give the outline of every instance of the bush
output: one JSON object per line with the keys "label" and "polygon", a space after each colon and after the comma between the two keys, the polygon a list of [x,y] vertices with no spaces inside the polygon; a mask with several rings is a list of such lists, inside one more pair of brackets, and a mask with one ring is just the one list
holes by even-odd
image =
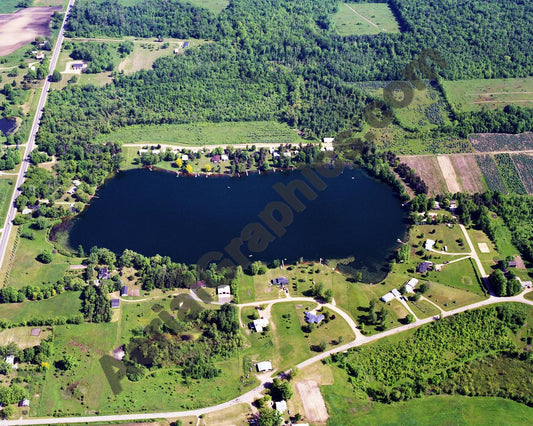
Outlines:
{"label": "bush", "polygon": [[38,255],[37,260],[45,264],[47,264],[51,263],[53,259],[53,255],[50,249],[45,249],[42,253]]}

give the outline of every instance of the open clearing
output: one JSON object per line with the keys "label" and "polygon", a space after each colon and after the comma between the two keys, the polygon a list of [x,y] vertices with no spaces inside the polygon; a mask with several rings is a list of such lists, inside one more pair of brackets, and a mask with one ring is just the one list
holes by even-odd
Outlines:
{"label": "open clearing", "polygon": [[443,81],[442,85],[447,95],[448,99],[454,108],[464,111],[476,111],[485,108],[502,108],[510,104],[519,105],[527,107],[533,105],[533,77],[525,78],[495,79],[483,79],[452,81]]}
{"label": "open clearing", "polygon": [[302,399],[307,420],[312,423],[319,423],[326,422],[329,416],[320,390],[316,382],[311,380],[307,380],[297,383],[297,389]]}
{"label": "open clearing", "polygon": [[23,349],[39,345],[41,341],[47,338],[51,333],[51,328],[49,327],[42,328],[40,334],[36,336],[31,336],[32,327],[15,327],[17,328],[6,329],[0,333],[0,345],[5,346],[12,342],[16,343],[19,348]]}
{"label": "open clearing", "polygon": [[361,35],[365,34],[369,35],[378,34],[382,32],[395,33],[400,32],[398,24],[388,4],[384,3],[345,3],[338,6],[338,10],[332,17],[333,23],[339,34],[343,36],[352,35]]}
{"label": "open clearing", "polygon": [[27,8],[11,14],[4,14],[0,15],[0,56],[5,56],[15,51],[26,44],[31,42],[38,36],[50,36],[50,31],[49,24],[53,13],[56,11],[61,11],[62,7],[38,7],[34,8]]}
{"label": "open clearing", "polygon": [[456,176],[455,170],[448,156],[437,156],[437,160],[441,170],[446,182],[447,187],[449,192],[453,194],[460,192],[461,188],[457,179],[457,174]]}

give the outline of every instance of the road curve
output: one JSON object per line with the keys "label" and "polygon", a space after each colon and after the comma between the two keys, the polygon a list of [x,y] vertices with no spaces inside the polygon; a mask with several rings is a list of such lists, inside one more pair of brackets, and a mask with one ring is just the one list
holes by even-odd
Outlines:
{"label": "road curve", "polygon": [[15,205],[15,200],[21,194],[19,189],[23,182],[30,163],[29,156],[35,145],[35,140],[43,110],[45,105],[50,87],[50,81],[48,77],[52,74],[56,66],[64,38],[64,27],[73,4],[76,0],[70,0],[65,12],[65,14],[51,59],[47,77],[45,79],[32,125],[29,136],[23,156],[21,167],[16,182],[15,190],[13,193],[0,238],[0,269],[3,264],[11,231],[13,227],[12,222],[17,212]]}

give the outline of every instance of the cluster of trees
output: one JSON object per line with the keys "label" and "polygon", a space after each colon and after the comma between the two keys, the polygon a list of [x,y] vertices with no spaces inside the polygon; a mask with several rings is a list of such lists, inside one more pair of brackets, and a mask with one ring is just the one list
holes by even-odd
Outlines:
{"label": "cluster of trees", "polygon": [[489,279],[490,284],[493,290],[497,296],[512,296],[519,293],[521,290],[521,285],[512,271],[509,271],[505,274],[501,269],[496,269],[490,274]]}
{"label": "cluster of trees", "polygon": [[27,285],[19,289],[12,287],[3,287],[0,291],[0,303],[18,303],[22,302],[26,299],[31,300],[40,300],[47,299],[63,292],[64,290],[64,285],[62,281],[59,281],[54,284],[46,283],[39,285]]}
{"label": "cluster of trees", "polygon": [[89,285],[84,288],[80,297],[82,301],[81,311],[87,321],[94,322],[109,322],[112,316],[111,311],[109,298],[108,296],[109,292],[106,285],[104,284],[97,286]]}
{"label": "cluster of trees", "polygon": [[[399,342],[385,342],[375,345],[356,348],[345,354],[340,353],[332,356],[333,360],[349,374],[351,382],[357,391],[366,394],[376,401],[388,403],[418,397],[427,392],[435,391],[436,377],[442,372],[446,372],[472,359],[491,353],[505,353],[516,348],[512,334],[524,325],[529,309],[519,304],[507,304],[500,307],[492,307],[467,312],[443,319],[417,330],[414,335]],[[450,356],[443,357],[441,353],[446,353]],[[494,392],[498,389],[492,389],[488,392]]]}
{"label": "cluster of trees", "polygon": [[19,149],[7,149],[0,158],[0,170],[11,170],[15,168],[15,166],[21,163],[21,155]]}
{"label": "cluster of trees", "polygon": [[395,169],[396,172],[416,194],[427,194],[428,190],[427,184],[423,180],[420,176],[416,174],[415,170],[411,169],[407,164],[403,163],[399,163]]}
{"label": "cluster of trees", "polygon": [[[216,360],[229,357],[242,347],[243,343],[242,337],[239,333],[239,326],[236,307],[226,303],[218,310],[204,310],[185,320],[167,318],[164,323],[158,317],[144,330],[145,336],[133,337],[127,345],[125,361],[131,373],[143,373],[145,369],[160,368],[164,366],[178,366],[184,379],[208,379],[218,376],[221,371],[213,364]],[[194,338],[184,332],[193,328],[200,329],[202,333],[199,338]],[[128,374],[128,377],[138,379],[140,375]],[[178,310],[183,308],[177,306],[173,306]],[[160,334],[164,332],[165,338]]]}
{"label": "cluster of trees", "polygon": [[114,68],[112,49],[108,43],[98,42],[81,42],[79,43],[74,43],[72,51],[70,55],[74,60],[82,60],[87,62],[87,67],[83,72],[90,73],[99,73],[105,71],[112,71]]}

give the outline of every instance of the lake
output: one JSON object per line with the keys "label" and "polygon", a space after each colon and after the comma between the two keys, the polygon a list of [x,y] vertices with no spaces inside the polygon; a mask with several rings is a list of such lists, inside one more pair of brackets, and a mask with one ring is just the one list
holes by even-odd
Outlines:
{"label": "lake", "polygon": [[[223,259],[235,259],[235,263],[258,260],[269,262],[277,258],[291,264],[301,258],[308,260],[351,258],[347,267],[362,271],[366,281],[375,282],[385,276],[384,268],[391,253],[398,246],[397,239],[405,236],[407,212],[389,186],[370,178],[363,170],[345,168],[338,177],[323,177],[315,171],[305,175],[301,171],[281,172],[237,178],[226,176],[176,177],[174,173],[148,171],[139,169],[119,173],[98,190],[89,207],[74,223],[69,234],[69,245],[75,249],[81,244],[86,251],[95,246],[109,248],[119,255],[126,247],[147,256],[158,254],[170,256],[175,262],[196,263],[205,254],[213,251],[220,252]],[[305,192],[291,191],[295,186]],[[246,242],[238,245],[239,237]],[[261,219],[257,216],[264,211]]]}
{"label": "lake", "polygon": [[13,118],[3,118],[1,119],[0,120],[0,132],[5,136],[12,134],[17,127],[18,125],[17,120]]}

